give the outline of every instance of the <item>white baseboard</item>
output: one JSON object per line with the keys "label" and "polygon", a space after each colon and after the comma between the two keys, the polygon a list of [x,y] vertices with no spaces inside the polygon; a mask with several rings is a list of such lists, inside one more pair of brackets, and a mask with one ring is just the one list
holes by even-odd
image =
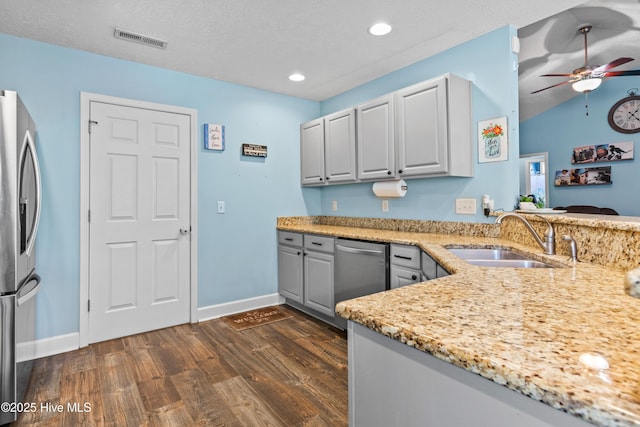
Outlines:
{"label": "white baseboard", "polygon": [[79,332],[62,335],[36,340],[35,345],[35,358],[40,358],[53,355],[75,350],[79,349]]}
{"label": "white baseboard", "polygon": [[[199,308],[197,309],[198,317],[197,321],[199,322],[213,319],[228,315],[274,305],[279,305],[284,303],[286,300],[277,293],[268,295]],[[76,332],[67,334],[51,337],[35,341],[35,359],[80,349],[79,332]]]}
{"label": "white baseboard", "polygon": [[198,322],[200,322],[217,318],[228,315],[260,308],[275,305],[279,305],[284,303],[286,300],[277,293],[268,295],[220,304],[198,308]]}

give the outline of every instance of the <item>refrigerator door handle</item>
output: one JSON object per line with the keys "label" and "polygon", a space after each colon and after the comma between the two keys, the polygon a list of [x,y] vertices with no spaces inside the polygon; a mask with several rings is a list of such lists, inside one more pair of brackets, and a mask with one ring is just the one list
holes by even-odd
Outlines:
{"label": "refrigerator door handle", "polygon": [[[27,237],[27,245],[25,249],[25,254],[30,255],[34,247],[40,220],[41,208],[41,178],[39,165],[36,151],[35,142],[29,130],[26,130],[23,146],[23,150],[29,152],[33,164],[35,177],[36,200],[35,213],[35,217],[30,236]],[[23,164],[22,160],[19,164]]]}
{"label": "refrigerator door handle", "polygon": [[32,298],[39,291],[41,279],[38,274],[33,274],[29,279],[23,286],[21,290],[26,289],[28,284],[34,281],[36,282],[35,286],[24,294],[25,295],[20,295],[20,292],[18,292],[17,299],[17,306],[20,306]]}

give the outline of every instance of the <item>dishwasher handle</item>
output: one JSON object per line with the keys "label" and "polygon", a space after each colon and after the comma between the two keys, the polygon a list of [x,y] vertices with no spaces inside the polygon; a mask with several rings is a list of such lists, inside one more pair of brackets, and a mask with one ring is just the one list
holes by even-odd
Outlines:
{"label": "dishwasher handle", "polygon": [[383,255],[385,251],[381,250],[374,250],[357,248],[347,247],[342,245],[336,244],[336,249],[349,253],[355,254],[376,255]]}

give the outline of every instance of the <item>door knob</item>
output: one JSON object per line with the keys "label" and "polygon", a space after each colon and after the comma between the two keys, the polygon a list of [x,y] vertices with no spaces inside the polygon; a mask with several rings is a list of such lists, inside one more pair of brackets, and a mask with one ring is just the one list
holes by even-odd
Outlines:
{"label": "door knob", "polygon": [[190,229],[182,228],[180,228],[179,232],[181,233],[179,234],[185,235],[189,233],[190,233]]}

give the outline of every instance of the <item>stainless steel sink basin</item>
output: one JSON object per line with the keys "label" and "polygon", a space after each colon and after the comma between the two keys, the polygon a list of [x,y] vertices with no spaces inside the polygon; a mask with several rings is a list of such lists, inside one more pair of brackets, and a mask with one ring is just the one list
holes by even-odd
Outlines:
{"label": "stainless steel sink basin", "polygon": [[469,263],[474,265],[490,267],[530,268],[555,268],[556,266],[548,263],[533,259],[523,254],[519,253],[507,248],[468,248],[447,248],[450,252]]}

